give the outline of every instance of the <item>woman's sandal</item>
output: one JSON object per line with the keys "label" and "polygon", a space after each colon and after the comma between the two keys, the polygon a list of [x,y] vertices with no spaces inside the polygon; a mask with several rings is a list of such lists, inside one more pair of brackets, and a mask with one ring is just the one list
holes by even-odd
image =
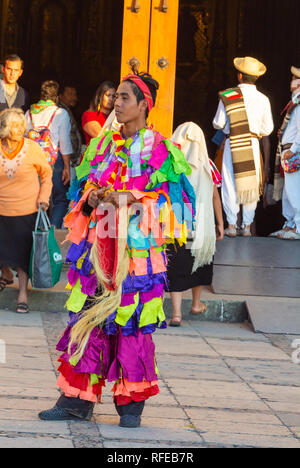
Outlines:
{"label": "woman's sandal", "polygon": [[180,327],[182,323],[182,318],[178,316],[173,318],[172,318],[170,322],[169,321],[169,326],[172,327]]}
{"label": "woman's sandal", "polygon": [[4,278],[0,278],[0,292],[1,292],[9,285],[11,285],[15,282],[12,280],[10,281]]}
{"label": "woman's sandal", "polygon": [[29,313],[29,308],[27,304],[23,302],[17,304],[16,313],[23,314],[25,314]]}
{"label": "woman's sandal", "polygon": [[203,307],[200,309],[199,310],[191,309],[190,312],[191,315],[199,315],[205,313],[207,309],[207,305],[203,304]]}

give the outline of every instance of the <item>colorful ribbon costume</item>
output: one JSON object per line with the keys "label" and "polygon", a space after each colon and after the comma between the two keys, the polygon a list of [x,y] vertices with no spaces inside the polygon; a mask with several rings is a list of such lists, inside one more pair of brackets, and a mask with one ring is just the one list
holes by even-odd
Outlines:
{"label": "colorful ribbon costume", "polygon": [[[70,319],[68,326],[57,347],[61,352],[58,385],[67,397],[76,397],[93,402],[100,401],[102,388],[107,380],[115,383],[113,390],[115,402],[120,406],[136,401],[143,401],[158,393],[158,371],[155,359],[155,347],[151,335],[158,328],[167,328],[163,308],[163,294],[166,284],[166,244],[178,240],[181,244],[186,242],[188,230],[192,230],[195,213],[195,194],[186,176],[191,173],[191,168],[178,147],[150,128],[143,128],[130,138],[124,140],[122,133],[110,131],[102,138],[93,139],[85,154],[83,161],[77,169],[77,179],[68,193],[73,201],[65,222],[70,231],[67,237],[72,243],[67,256],[70,267],[68,276],[71,293],[67,303]],[[110,217],[99,207],[88,216],[82,211],[91,191],[100,187],[110,187],[110,190],[131,192],[139,204],[137,208],[125,206],[110,213]],[[76,341],[72,340],[75,328],[83,324],[89,326],[89,333],[81,337],[84,342],[79,353]],[[89,319],[88,310],[93,307],[103,313],[102,308],[106,310],[105,320]],[[98,304],[93,305],[93,298],[100,294],[102,298]],[[105,309],[106,302],[111,296],[115,300]]]}

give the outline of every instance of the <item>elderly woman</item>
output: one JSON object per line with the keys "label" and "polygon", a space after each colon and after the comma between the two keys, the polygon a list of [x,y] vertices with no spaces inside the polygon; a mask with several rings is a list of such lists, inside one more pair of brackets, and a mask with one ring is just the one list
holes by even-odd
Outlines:
{"label": "elderly woman", "polygon": [[179,126],[172,136],[172,140],[181,146],[181,149],[192,169],[192,173],[188,178],[196,194],[196,226],[194,238],[190,250],[184,246],[178,246],[171,245],[169,249],[168,278],[172,304],[172,319],[169,325],[175,327],[180,327],[182,319],[181,307],[183,291],[192,290],[192,302],[191,315],[197,315],[205,312],[206,306],[200,299],[203,286],[208,286],[212,284],[213,272],[213,258],[216,247],[216,240],[221,241],[224,236],[224,228],[221,202],[216,185],[220,185],[221,177],[217,170],[209,159],[204,135],[199,126],[192,122],[188,122]]}
{"label": "elderly woman", "polygon": [[18,302],[16,312],[25,313],[29,312],[27,295],[28,273],[32,243],[32,232],[35,226],[37,212],[40,204],[45,211],[48,207],[52,186],[52,171],[40,146],[36,143],[24,137],[26,126],[25,117],[22,110],[14,108],[9,108],[0,113],[0,264],[2,271],[0,282],[0,291],[4,290],[7,284],[12,284],[13,277],[10,267],[16,269],[18,274],[19,286]]}

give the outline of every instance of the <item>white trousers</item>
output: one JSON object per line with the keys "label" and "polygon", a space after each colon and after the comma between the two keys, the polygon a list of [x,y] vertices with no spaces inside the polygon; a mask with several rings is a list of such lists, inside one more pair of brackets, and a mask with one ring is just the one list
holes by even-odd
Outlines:
{"label": "white trousers", "polygon": [[300,235],[300,171],[289,174],[285,173],[285,178],[283,194],[282,200],[283,214],[286,220],[285,227],[289,227],[293,230],[296,226],[296,232]]}
{"label": "white trousers", "polygon": [[[240,206],[237,199],[236,186],[233,167],[231,150],[230,147],[230,139],[226,140],[223,158],[222,173],[223,180],[222,181],[222,200],[224,211],[225,211],[228,223],[236,226],[238,214],[240,210]],[[254,203],[243,205],[243,220],[242,227],[251,225],[253,223],[257,206],[257,202]],[[256,139],[252,139],[252,141],[254,152],[254,156],[257,178],[258,183],[259,185],[260,163],[260,152],[259,141]]]}

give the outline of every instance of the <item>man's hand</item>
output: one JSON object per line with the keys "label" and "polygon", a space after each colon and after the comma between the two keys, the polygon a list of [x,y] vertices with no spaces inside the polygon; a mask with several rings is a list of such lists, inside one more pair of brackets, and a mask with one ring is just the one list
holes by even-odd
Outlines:
{"label": "man's hand", "polygon": [[120,208],[122,206],[126,206],[136,202],[136,200],[134,196],[129,192],[111,192],[102,200],[106,203],[110,203],[113,204],[116,208]]}
{"label": "man's hand", "polygon": [[285,152],[284,155],[284,159],[286,160],[291,159],[294,155],[295,157],[295,153],[293,153],[293,152],[289,150]]}
{"label": "man's hand", "polygon": [[109,187],[102,187],[102,188],[94,190],[91,192],[88,198],[88,202],[89,206],[93,208],[97,208],[97,207],[102,199],[103,201],[104,196],[106,191],[109,190]]}
{"label": "man's hand", "polygon": [[70,181],[70,167],[64,167],[62,174],[62,181],[64,185],[67,185]]}
{"label": "man's hand", "polygon": [[224,225],[223,223],[221,224],[217,224],[216,227],[216,240],[218,241],[222,241],[224,238]]}

